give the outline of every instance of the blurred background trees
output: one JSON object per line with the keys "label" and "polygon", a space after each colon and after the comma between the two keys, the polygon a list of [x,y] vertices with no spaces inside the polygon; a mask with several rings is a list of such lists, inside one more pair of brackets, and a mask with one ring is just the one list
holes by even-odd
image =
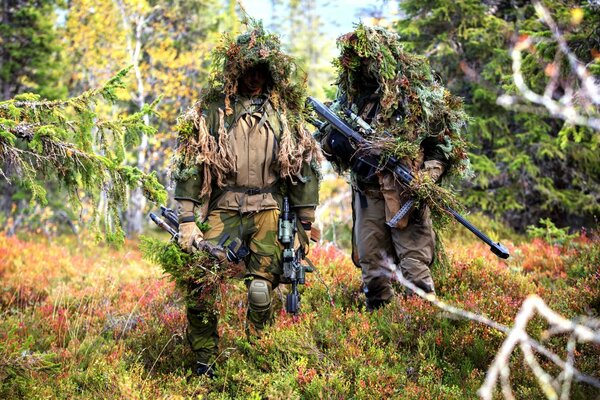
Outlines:
{"label": "blurred background trees", "polygon": [[[354,19],[398,30],[410,51],[425,55],[448,88],[463,98],[471,118],[468,133],[476,178],[460,187],[462,198],[471,210],[481,210],[521,231],[549,217],[559,227],[579,228],[596,226],[600,205],[600,170],[599,133],[592,128],[567,121],[524,96],[514,79],[512,49],[522,48],[520,71],[528,88],[593,120],[598,117],[598,102],[581,100],[582,85],[550,26],[540,16],[530,1],[374,0],[360,3],[350,2],[344,8],[354,7]],[[309,94],[325,100],[335,97],[334,72],[330,63],[336,54],[335,37],[353,28],[342,25],[339,3],[310,0],[272,0],[250,1],[218,0],[2,0],[0,34],[0,102],[31,91],[42,98],[64,100],[98,87],[125,67],[133,66],[114,102],[93,104],[95,120],[108,120],[136,113],[153,103],[157,112],[144,114],[143,124],[158,131],[149,137],[142,127],[137,139],[124,143],[127,150],[122,162],[145,173],[155,172],[160,182],[169,188],[169,162],[175,143],[173,128],[178,115],[193,103],[209,77],[210,52],[222,31],[238,32],[243,15],[264,19],[266,28],[281,34],[284,45],[308,75]],[[600,73],[600,5],[595,1],[544,1],[569,50],[596,82]],[[31,191],[26,187],[0,178],[0,217],[11,231],[22,226],[37,229],[53,220],[77,221],[79,211],[66,207],[65,195],[54,179],[43,179],[49,197],[46,207],[31,201]],[[325,170],[324,196],[339,196],[340,202],[324,199],[323,218],[325,237],[347,246],[348,242],[347,198],[342,191],[343,183]],[[142,231],[148,206],[142,192],[132,188],[119,212],[129,236]],[[98,127],[92,123],[89,128],[94,144],[93,151],[102,155]]]}
{"label": "blurred background trees", "polygon": [[[575,228],[596,226],[600,208],[600,171],[599,132],[587,127],[567,123],[540,106],[527,102],[507,107],[497,99],[518,93],[512,67],[511,49],[526,38],[534,39],[529,52],[522,59],[522,72],[529,87],[557,101],[568,93],[572,98],[581,86],[566,54],[558,49],[558,42],[529,1],[461,1],[437,0],[425,2],[405,0],[398,3],[402,16],[396,26],[407,42],[407,47],[426,56],[452,92],[465,98],[465,107],[472,118],[467,135],[472,145],[471,158],[476,175],[475,179],[464,188],[464,199],[470,208],[480,209],[501,218],[520,231],[544,218],[551,218],[558,226]],[[556,21],[568,46],[583,66],[596,77],[596,86],[600,72],[600,5],[592,1],[562,1],[544,1]],[[598,117],[598,103],[580,106]]]}

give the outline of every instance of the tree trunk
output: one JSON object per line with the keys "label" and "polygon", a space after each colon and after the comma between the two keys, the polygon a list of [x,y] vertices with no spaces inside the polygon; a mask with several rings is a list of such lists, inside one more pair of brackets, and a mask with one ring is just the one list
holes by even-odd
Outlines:
{"label": "tree trunk", "polygon": [[[129,22],[125,6],[122,1],[117,0],[117,4],[121,12],[122,20],[126,31],[134,34],[135,42],[135,47],[128,35],[127,48],[130,55],[137,83],[137,97],[134,101],[140,110],[145,106],[145,91],[144,82],[141,74],[140,67],[142,40],[142,33],[147,20],[144,16],[140,15],[131,18],[135,23],[135,32],[132,32],[132,26]],[[142,232],[143,228],[146,199],[141,188],[138,186],[130,192],[129,205],[125,215],[125,229],[128,237],[135,236]],[[139,145],[136,150],[137,154],[137,162],[136,166],[142,171],[146,172],[146,156],[148,149],[148,138],[146,134],[142,134]],[[143,119],[145,124],[149,126],[149,118],[146,114]]]}

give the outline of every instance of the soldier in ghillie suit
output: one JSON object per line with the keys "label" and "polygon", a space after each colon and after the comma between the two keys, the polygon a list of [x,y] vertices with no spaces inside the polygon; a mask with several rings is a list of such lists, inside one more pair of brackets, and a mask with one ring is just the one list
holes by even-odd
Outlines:
{"label": "soldier in ghillie suit", "polygon": [[[283,196],[287,197],[300,222],[299,235],[307,245],[318,199],[318,145],[304,127],[305,82],[292,58],[282,52],[278,38],[265,32],[260,24],[255,24],[250,30],[234,39],[226,35],[213,54],[213,75],[209,88],[201,95],[201,99],[180,121],[174,178],[176,182],[175,198],[178,202],[179,246],[190,253],[198,243],[204,241],[225,246],[237,237],[249,248],[249,254],[244,258],[248,291],[247,327],[250,333],[258,333],[272,318],[272,290],[279,284],[282,271],[282,247],[277,238],[278,222]],[[198,359],[200,374],[216,359],[218,343],[217,320],[214,304],[187,305],[188,339]],[[209,229],[202,233],[196,223],[197,219],[208,224]]]}
{"label": "soldier in ghillie suit", "polygon": [[[363,287],[369,310],[380,307],[390,301],[394,294],[389,266],[390,261],[398,265],[405,278],[428,293],[434,292],[434,283],[430,270],[434,258],[435,234],[432,226],[431,211],[438,211],[443,218],[443,201],[436,207],[430,200],[450,193],[435,184],[443,176],[464,175],[469,169],[466,146],[460,135],[466,120],[461,101],[444,89],[434,77],[428,64],[424,59],[404,51],[396,34],[377,27],[369,27],[359,24],[354,31],[339,37],[337,43],[341,53],[334,63],[338,71],[338,94],[331,110],[349,109],[370,124],[376,133],[366,137],[369,148],[358,148],[339,132],[328,125],[322,127],[318,136],[325,156],[341,172],[350,169],[353,194],[353,259],[362,272]],[[360,162],[356,154],[370,154],[381,160],[390,155],[397,157],[416,176],[409,191],[398,182],[393,174]],[[418,207],[392,227],[386,225],[409,197],[416,199]]]}

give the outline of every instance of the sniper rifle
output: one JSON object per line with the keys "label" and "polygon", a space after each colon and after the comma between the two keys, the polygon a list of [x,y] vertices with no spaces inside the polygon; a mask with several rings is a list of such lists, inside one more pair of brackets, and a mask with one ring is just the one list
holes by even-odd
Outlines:
{"label": "sniper rifle", "polygon": [[[313,97],[308,97],[307,102],[313,108],[316,113],[327,121],[332,127],[336,129],[359,148],[364,147],[367,143],[366,139],[346,122],[340,118],[326,106]],[[414,178],[410,170],[403,166],[397,158],[393,156],[387,157],[383,160],[367,155],[362,155],[358,154],[354,156],[356,160],[376,169],[382,169],[393,173],[402,184],[409,187]],[[494,242],[486,235],[475,227],[465,218],[447,205],[445,208],[456,220],[489,246],[491,251],[500,258],[505,259],[509,258],[509,252],[507,248],[498,242]],[[414,199],[408,199],[394,217],[386,223],[390,226],[394,226],[411,211],[415,204]],[[343,111],[346,117],[356,124],[368,134],[374,133],[374,129],[365,121],[351,111],[346,109]],[[326,124],[319,121],[315,121],[317,127],[321,128]]]}

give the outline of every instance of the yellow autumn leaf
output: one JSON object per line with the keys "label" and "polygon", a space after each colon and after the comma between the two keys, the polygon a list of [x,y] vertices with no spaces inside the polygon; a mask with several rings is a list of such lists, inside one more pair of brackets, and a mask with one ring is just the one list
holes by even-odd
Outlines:
{"label": "yellow autumn leaf", "polygon": [[558,73],[558,69],[554,63],[551,63],[547,65],[545,69],[545,75],[549,77],[553,77],[554,76]]}
{"label": "yellow autumn leaf", "polygon": [[584,15],[584,12],[582,8],[575,8],[570,11],[571,16],[571,24],[575,26],[579,25],[583,19]]}

